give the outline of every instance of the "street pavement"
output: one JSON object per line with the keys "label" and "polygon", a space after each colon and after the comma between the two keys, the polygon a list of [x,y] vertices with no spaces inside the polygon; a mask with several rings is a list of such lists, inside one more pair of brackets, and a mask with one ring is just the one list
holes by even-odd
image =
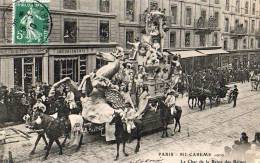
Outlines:
{"label": "street pavement", "polygon": [[[186,96],[178,98],[178,104],[182,106],[183,114],[181,119],[182,129],[180,133],[174,133],[174,135],[167,138],[161,138],[161,133],[154,133],[143,137],[141,141],[141,148],[139,153],[135,155],[134,150],[137,141],[134,141],[126,145],[126,150],[129,154],[129,156],[125,157],[122,152],[122,145],[120,149],[120,157],[118,162],[131,162],[135,163],[148,162],[172,162],[176,163],[190,159],[204,159],[208,160],[217,158],[221,159],[224,146],[231,146],[235,140],[239,140],[241,132],[246,132],[249,137],[249,142],[253,139],[255,131],[259,130],[260,105],[259,100],[260,96],[260,92],[254,91],[250,91],[251,88],[249,83],[242,84],[238,83],[239,94],[236,108],[224,101],[217,107],[209,108],[208,104],[205,110],[201,111],[197,108],[189,109],[187,105],[187,98]],[[55,162],[59,163],[64,162],[87,162],[85,163],[113,162],[116,152],[116,145],[107,143],[103,140],[97,137],[87,135],[84,139],[84,144],[78,153],[75,151],[75,147],[64,147],[64,155],[58,155],[58,148],[56,144],[53,145],[51,153],[47,161],[51,163]],[[30,134],[31,138],[29,140],[21,135],[16,134],[6,128],[10,136],[13,134],[13,138],[8,139],[7,144],[0,146],[0,154],[3,153],[6,157],[8,154],[8,150],[12,152],[13,159],[17,162],[40,162],[45,153],[43,144],[41,141],[39,144],[35,155],[31,156],[29,154],[32,148],[36,138],[36,134]],[[203,157],[186,157],[185,154],[189,154],[192,153],[209,153],[211,156]],[[27,131],[24,125],[20,125],[11,127],[23,131]],[[172,134],[172,130],[168,131]],[[173,129],[174,126],[169,126]]]}

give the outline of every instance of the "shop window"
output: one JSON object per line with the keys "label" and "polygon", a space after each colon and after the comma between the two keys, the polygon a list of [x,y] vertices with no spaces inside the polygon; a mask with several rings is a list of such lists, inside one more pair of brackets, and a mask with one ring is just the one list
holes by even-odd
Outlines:
{"label": "shop window", "polygon": [[100,12],[109,12],[110,4],[110,0],[100,0]]}
{"label": "shop window", "polygon": [[191,40],[191,33],[190,32],[186,32],[185,35],[185,47],[190,47],[191,42],[190,38]]}
{"label": "shop window", "polygon": [[66,77],[70,77],[73,81],[78,82],[78,58],[56,58],[54,64],[54,76],[55,82],[56,82]]}
{"label": "shop window", "polygon": [[14,58],[14,86],[22,87],[22,79],[23,81],[22,73],[23,75],[22,70],[22,58]]}
{"label": "shop window", "polygon": [[186,10],[186,25],[191,25],[192,13],[192,9],[189,7],[187,7]]}
{"label": "shop window", "polygon": [[107,64],[107,61],[106,61],[101,58],[97,57],[96,60],[96,70],[97,70],[103,66]]}
{"label": "shop window", "polygon": [[176,32],[171,32],[170,35],[170,48],[175,48],[176,46]]}
{"label": "shop window", "polygon": [[75,19],[66,19],[68,18],[64,19],[64,43],[76,43],[77,41],[77,20]]}
{"label": "shop window", "polygon": [[171,23],[173,24],[177,24],[177,6],[171,6],[171,15],[172,19],[171,17]]}
{"label": "shop window", "polygon": [[85,56],[80,56],[80,63],[79,61],[80,65],[80,81],[82,81],[82,80],[87,73],[87,57]]}
{"label": "shop window", "polygon": [[36,58],[35,59],[35,81],[37,82],[41,82],[42,80],[42,58],[38,57]]}
{"label": "shop window", "polygon": [[128,42],[129,42],[133,43],[134,41],[134,31],[128,30],[127,29],[126,33],[126,48],[130,49],[132,46],[128,44],[127,43]]}
{"label": "shop window", "polygon": [[63,5],[64,9],[71,9],[76,10],[77,8],[77,0],[63,0]]}
{"label": "shop window", "polygon": [[204,47],[205,46],[206,38],[205,34],[201,34],[199,37],[200,42],[200,46]]}
{"label": "shop window", "polygon": [[134,21],[135,19],[135,0],[127,0],[126,3],[126,19],[130,21]]}
{"label": "shop window", "polygon": [[100,42],[109,42],[109,21],[103,20],[100,21],[99,30],[100,38]]}

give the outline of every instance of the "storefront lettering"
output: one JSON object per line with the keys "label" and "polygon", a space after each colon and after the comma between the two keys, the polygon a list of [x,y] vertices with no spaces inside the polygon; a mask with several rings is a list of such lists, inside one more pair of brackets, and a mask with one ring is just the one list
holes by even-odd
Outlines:
{"label": "storefront lettering", "polygon": [[3,54],[26,54],[41,53],[46,53],[46,50],[44,49],[0,49],[0,53]]}

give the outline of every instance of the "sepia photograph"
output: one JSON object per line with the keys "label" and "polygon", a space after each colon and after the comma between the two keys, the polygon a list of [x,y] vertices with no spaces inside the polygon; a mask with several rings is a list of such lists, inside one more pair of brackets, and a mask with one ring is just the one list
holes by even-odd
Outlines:
{"label": "sepia photograph", "polygon": [[0,0],[0,163],[260,163],[260,0]]}

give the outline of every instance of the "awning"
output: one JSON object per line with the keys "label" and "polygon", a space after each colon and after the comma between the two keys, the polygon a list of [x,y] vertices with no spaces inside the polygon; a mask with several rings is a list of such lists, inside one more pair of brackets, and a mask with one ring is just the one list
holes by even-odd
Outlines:
{"label": "awning", "polygon": [[181,58],[188,58],[193,57],[206,56],[206,54],[195,51],[172,51],[171,53],[179,55],[181,55]]}
{"label": "awning", "polygon": [[226,54],[230,53],[222,49],[214,49],[212,50],[198,50],[198,52],[208,55],[215,54]]}

